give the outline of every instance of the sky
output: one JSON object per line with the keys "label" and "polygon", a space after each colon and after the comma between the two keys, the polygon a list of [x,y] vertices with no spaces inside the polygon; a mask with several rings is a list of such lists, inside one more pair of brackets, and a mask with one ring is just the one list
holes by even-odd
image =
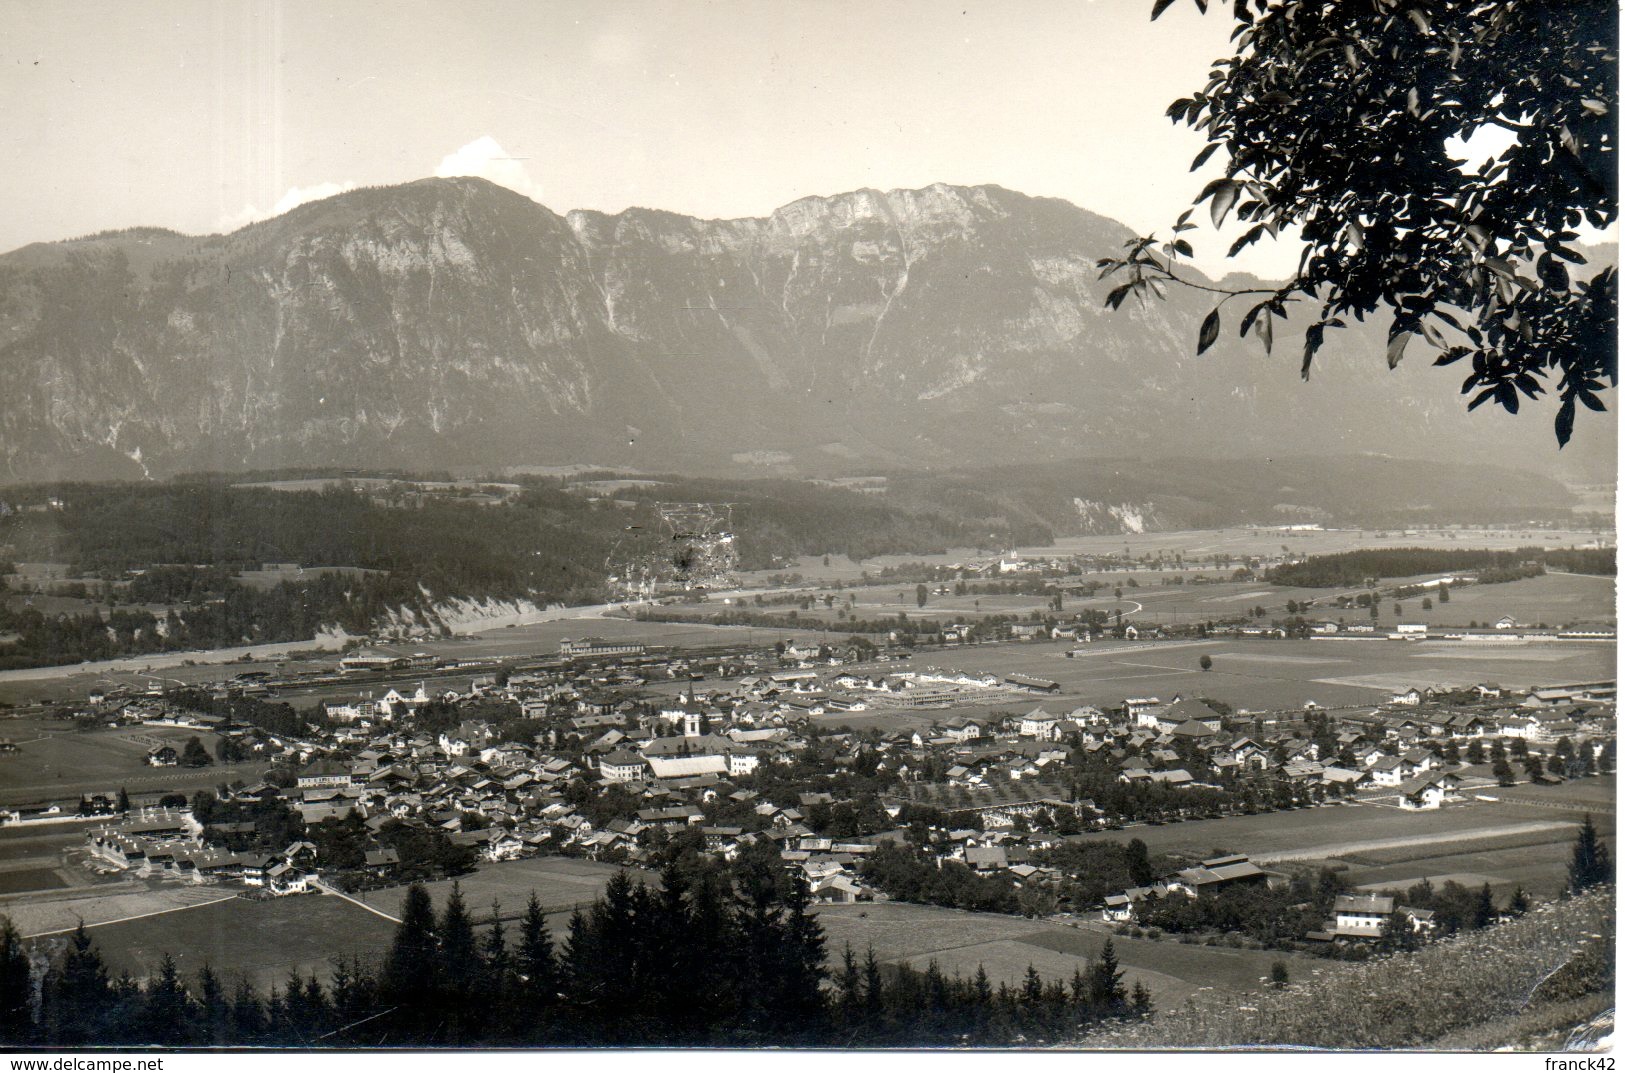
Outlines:
{"label": "sky", "polygon": [[[1203,140],[1163,117],[1167,104],[1205,82],[1209,60],[1224,54],[1231,24],[1220,9],[1205,17],[1183,2],[1151,24],[1149,0],[784,0],[581,3],[570,0],[260,2],[72,3],[0,1],[0,190],[0,249],[145,224],[198,234],[225,230],[355,186],[399,183],[437,174],[479,174],[560,211],[645,206],[705,217],[761,216],[797,198],[859,189],[990,183],[1031,194],[1060,197],[1144,231],[1165,229],[1201,188],[1206,175],[1187,171]],[[1295,256],[1285,249],[1229,265],[1263,273],[1286,271]],[[1228,239],[1194,232],[1200,265],[1219,268]]]}

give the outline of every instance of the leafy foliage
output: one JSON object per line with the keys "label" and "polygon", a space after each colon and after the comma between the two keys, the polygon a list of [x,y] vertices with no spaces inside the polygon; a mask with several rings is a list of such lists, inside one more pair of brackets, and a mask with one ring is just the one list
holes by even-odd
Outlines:
{"label": "leafy foliage", "polygon": [[[1386,360],[1394,368],[1419,336],[1441,366],[1466,361],[1471,369],[1461,385],[1470,410],[1490,400],[1510,413],[1557,382],[1556,436],[1561,445],[1572,435],[1577,405],[1602,411],[1601,390],[1617,385],[1617,270],[1589,265],[1575,246],[1581,225],[1605,228],[1617,217],[1618,12],[1604,0],[1425,0],[1233,0],[1235,55],[1216,60],[1202,89],[1169,105],[1168,117],[1202,132],[1207,140],[1191,170],[1222,155],[1225,173],[1200,190],[1216,229],[1232,214],[1246,227],[1227,255],[1292,232],[1304,242],[1296,273],[1285,284],[1235,290],[1207,286],[1180,274],[1179,261],[1195,252],[1181,233],[1193,229],[1190,209],[1179,217],[1169,243],[1146,237],[1129,241],[1125,256],[1100,260],[1101,273],[1127,275],[1106,300],[1115,309],[1131,294],[1162,296],[1169,281],[1221,295],[1199,332],[1198,355],[1218,338],[1220,309],[1234,298],[1254,301],[1238,320],[1242,337],[1253,331],[1268,351],[1291,303],[1305,302],[1315,310],[1305,333],[1301,375],[1307,378],[1327,330],[1384,310],[1391,315]],[[1457,144],[1493,132],[1511,143],[1481,162],[1462,161]],[[1153,19],[1173,2],[1155,0]]]}

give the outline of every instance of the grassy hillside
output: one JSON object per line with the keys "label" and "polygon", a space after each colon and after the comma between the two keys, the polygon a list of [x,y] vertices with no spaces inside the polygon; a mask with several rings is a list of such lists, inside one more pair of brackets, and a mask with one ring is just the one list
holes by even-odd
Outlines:
{"label": "grassy hillside", "polygon": [[1513,1018],[1545,1031],[1553,1029],[1541,1013],[1557,1006],[1580,1021],[1591,1014],[1576,1007],[1577,1000],[1614,990],[1615,890],[1609,885],[1570,900],[1543,905],[1522,919],[1446,941],[1412,954],[1393,955],[1354,965],[1328,964],[1280,991],[1260,993],[1237,1005],[1234,997],[1190,1001],[1184,1007],[1161,1011],[1148,1022],[1088,1037],[1090,1046],[1137,1049],[1184,1048],[1306,1047],[1328,1049],[1427,1049],[1443,1045],[1491,1045]]}

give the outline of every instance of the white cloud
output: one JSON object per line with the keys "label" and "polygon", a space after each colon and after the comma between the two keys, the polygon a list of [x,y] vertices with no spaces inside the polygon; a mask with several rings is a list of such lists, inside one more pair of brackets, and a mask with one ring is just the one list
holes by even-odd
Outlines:
{"label": "white cloud", "polygon": [[222,232],[230,232],[254,222],[283,214],[300,205],[334,196],[356,188],[357,184],[352,181],[319,183],[308,187],[290,187],[268,212],[253,205],[246,205],[240,210],[221,219],[219,227]]}
{"label": "white cloud", "polygon": [[509,155],[493,137],[485,134],[442,159],[434,174],[438,177],[467,176],[479,177],[514,191],[534,200],[540,200],[541,188],[528,173],[522,160]]}

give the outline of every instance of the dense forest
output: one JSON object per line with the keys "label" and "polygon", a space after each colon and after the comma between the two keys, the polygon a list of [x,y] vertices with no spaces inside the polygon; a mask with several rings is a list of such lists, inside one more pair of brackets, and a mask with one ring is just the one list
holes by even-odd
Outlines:
{"label": "dense forest", "polygon": [[1310,557],[1301,562],[1270,568],[1265,579],[1276,585],[1303,587],[1361,587],[1371,578],[1391,578],[1459,572],[1476,574],[1482,584],[1535,575],[1547,567],[1568,572],[1612,576],[1616,573],[1616,557],[1613,549],[1547,549],[1539,547],[1524,547],[1512,550],[1412,548],[1372,548]]}

